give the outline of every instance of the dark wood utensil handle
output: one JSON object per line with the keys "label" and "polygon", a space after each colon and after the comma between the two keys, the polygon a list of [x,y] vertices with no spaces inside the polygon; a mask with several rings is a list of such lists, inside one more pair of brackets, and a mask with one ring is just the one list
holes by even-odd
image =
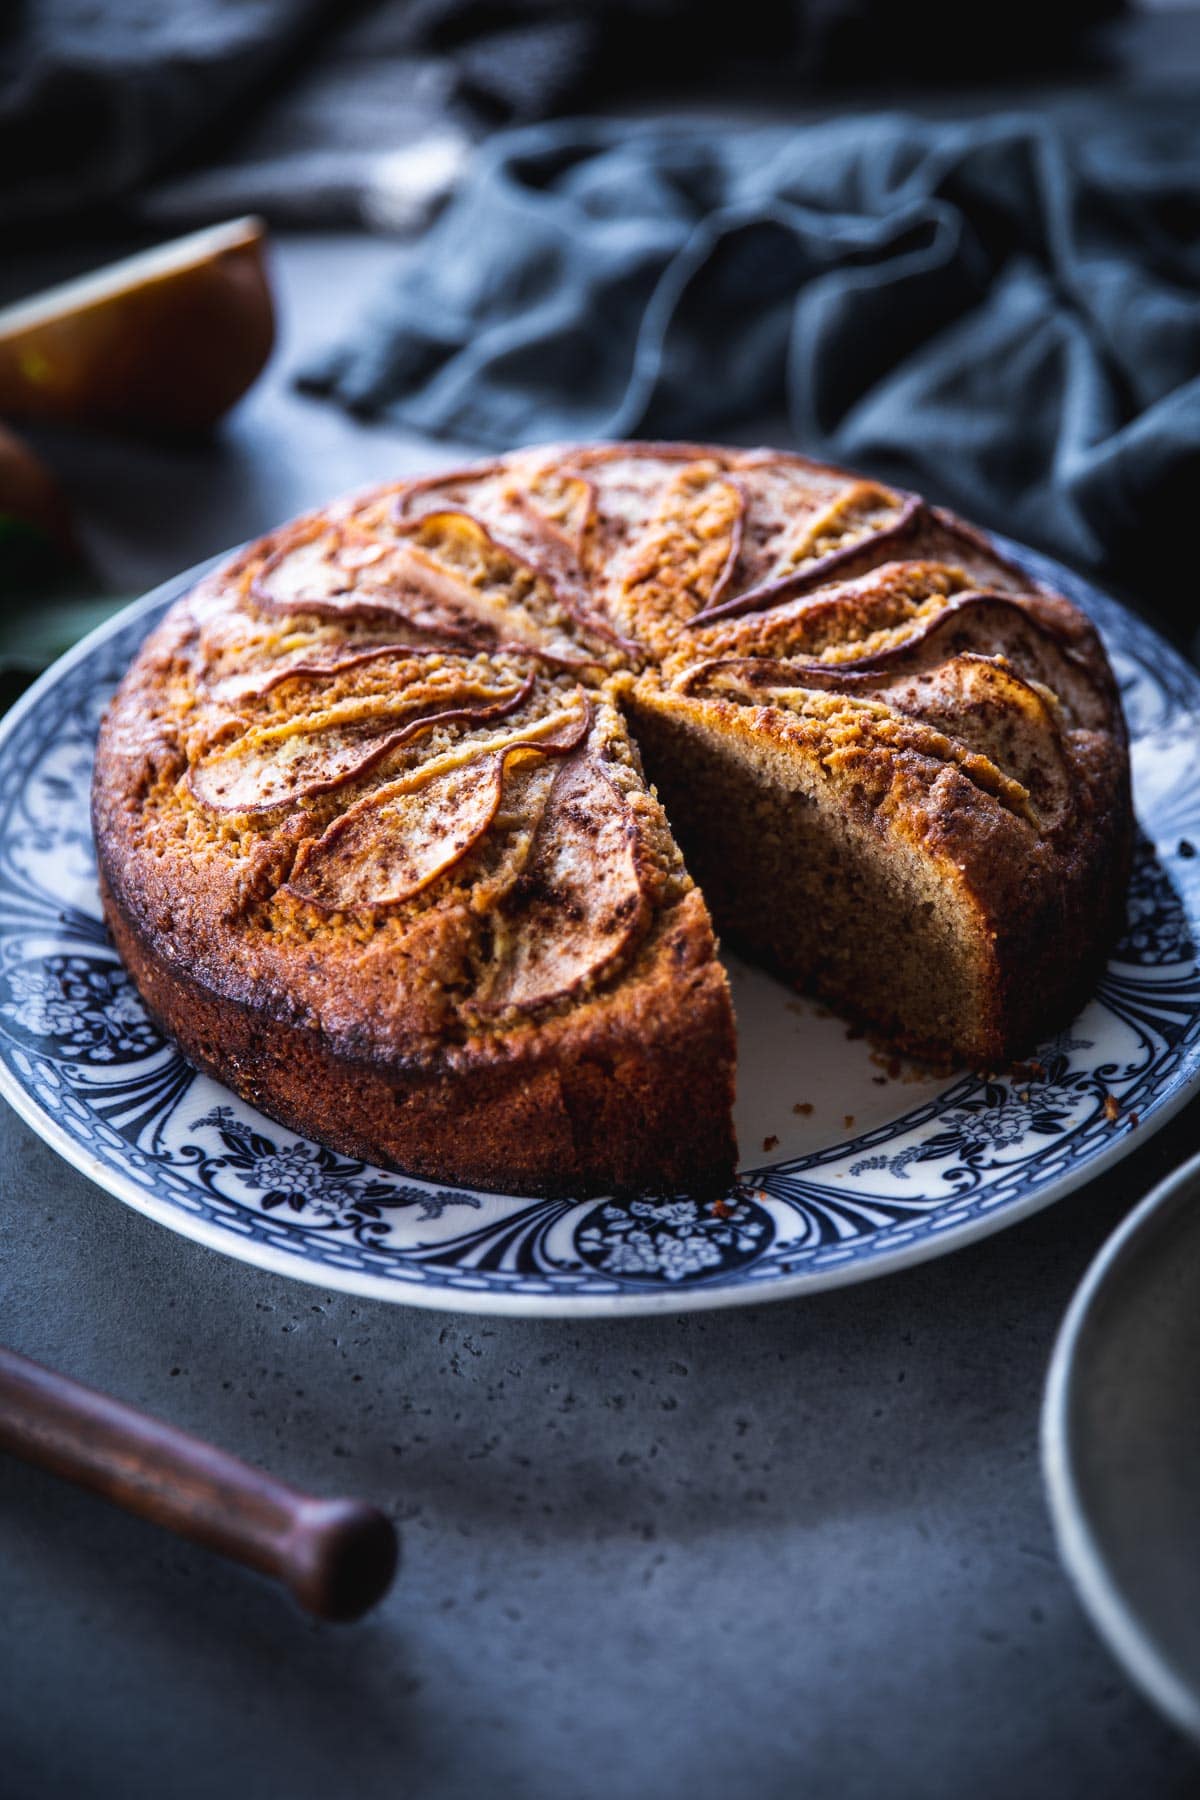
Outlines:
{"label": "dark wood utensil handle", "polygon": [[216,1447],[6,1349],[0,1347],[0,1447],[96,1491],[130,1511],[283,1582],[304,1607],[322,1618],[344,1620],[358,1618],[388,1591],[398,1561],[398,1543],[393,1525],[378,1508],[350,1499],[323,1500],[302,1493]]}

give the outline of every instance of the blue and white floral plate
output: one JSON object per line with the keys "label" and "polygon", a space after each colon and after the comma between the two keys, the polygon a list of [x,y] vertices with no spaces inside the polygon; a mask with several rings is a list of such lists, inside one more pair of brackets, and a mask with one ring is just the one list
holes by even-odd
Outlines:
{"label": "blue and white floral plate", "polygon": [[150,1023],[101,923],[88,813],[94,739],[104,704],[147,630],[199,572],[169,583],[96,632],[38,681],[0,728],[0,1089],[26,1121],[71,1163],[123,1201],[184,1235],[264,1268],[362,1295],[452,1310],[571,1315],[683,1310],[780,1298],[865,1279],[941,1254],[1026,1216],[1111,1164],[1180,1106],[1200,1083],[1200,793],[1200,677],[1142,622],[1056,565],[1010,547],[1049,582],[1075,597],[1100,624],[1119,677],[1133,740],[1136,802],[1142,831],[1126,933],[1094,998],[1068,1030],[1038,1050],[1038,1078],[918,1077],[889,1063],[841,1022],[758,971],[730,960],[740,1031],[738,1132],[746,1163],[729,1198],[712,1206],[679,1194],[634,1202],[538,1200],[439,1187],[375,1169],[293,1136],[190,1067]]}

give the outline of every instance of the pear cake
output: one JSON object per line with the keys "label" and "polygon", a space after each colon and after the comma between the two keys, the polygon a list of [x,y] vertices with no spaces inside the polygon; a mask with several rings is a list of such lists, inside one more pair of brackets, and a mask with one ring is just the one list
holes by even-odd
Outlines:
{"label": "pear cake", "polygon": [[960,521],[910,494],[787,454],[680,445],[613,444],[531,449],[489,463],[376,490],[288,524],[237,555],[176,603],[144,645],[105,716],[92,801],[105,911],[118,948],[151,1012],[190,1059],[278,1121],[347,1153],[430,1180],[526,1194],[721,1188],[733,1172],[734,1020],[713,926],[751,956],[913,1053],[997,1068],[1073,1016],[1094,985],[1121,920],[1133,829],[1126,737],[1114,680],[1093,625]]}

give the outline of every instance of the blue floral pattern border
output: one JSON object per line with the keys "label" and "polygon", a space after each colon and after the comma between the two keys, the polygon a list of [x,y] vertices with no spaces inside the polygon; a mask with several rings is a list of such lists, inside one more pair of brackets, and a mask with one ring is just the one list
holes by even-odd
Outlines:
{"label": "blue floral pattern border", "polygon": [[164,1222],[238,1256],[311,1280],[430,1305],[560,1311],[734,1303],[857,1278],[946,1249],[1046,1203],[1127,1144],[1130,1130],[1179,1103],[1200,1079],[1200,678],[1141,621],[1054,564],[1013,546],[1014,553],[1091,612],[1107,638],[1130,723],[1141,828],[1126,931],[1093,1001],[1069,1031],[1043,1047],[1025,1074],[963,1077],[883,1124],[813,1153],[744,1170],[731,1194],[715,1202],[673,1193],[632,1201],[531,1200],[445,1188],[377,1170],[285,1132],[190,1068],[155,1028],[109,942],[100,914],[88,803],[93,746],[102,708],[146,631],[195,576],[182,577],[103,629],[33,689],[0,730],[0,1084],[38,1130],[114,1192]]}

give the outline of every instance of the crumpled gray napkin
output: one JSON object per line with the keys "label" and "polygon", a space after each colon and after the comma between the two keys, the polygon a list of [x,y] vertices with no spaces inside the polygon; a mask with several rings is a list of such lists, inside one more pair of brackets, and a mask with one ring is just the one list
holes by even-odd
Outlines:
{"label": "crumpled gray napkin", "polygon": [[634,128],[618,121],[557,124],[500,135],[481,151],[454,200],[352,337],[303,372],[303,384],[359,412],[489,447],[575,436],[736,436],[764,416],[783,415],[780,431],[802,448],[910,481],[974,516],[1107,573],[1132,575],[1138,589],[1186,626],[1195,612],[1191,581],[1163,582],[1194,557],[1193,495],[1200,468],[1200,116],[1193,107],[1127,118],[1110,103],[1067,124],[1015,117],[951,123],[872,115],[794,129]]}

